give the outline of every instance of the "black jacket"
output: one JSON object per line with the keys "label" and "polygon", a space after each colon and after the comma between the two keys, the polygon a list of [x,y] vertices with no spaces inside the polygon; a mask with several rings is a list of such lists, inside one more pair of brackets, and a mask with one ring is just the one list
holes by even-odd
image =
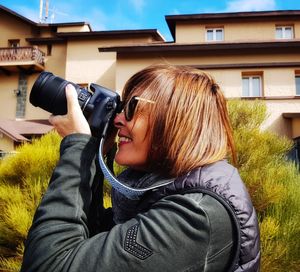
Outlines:
{"label": "black jacket", "polygon": [[[233,271],[259,271],[260,263],[260,235],[256,212],[253,206],[249,195],[236,169],[223,160],[194,170],[182,177],[176,179],[174,183],[166,186],[148,195],[147,199],[144,200],[140,206],[141,211],[146,209],[158,200],[168,195],[179,194],[183,194],[199,192],[209,195],[217,199],[227,208],[227,212],[231,215],[231,221],[236,223],[234,239],[235,245],[237,251],[236,261],[233,267]],[[214,271],[207,263],[207,271]]]}
{"label": "black jacket", "polygon": [[[113,226],[110,230],[92,234],[89,224],[93,215],[90,211],[92,200],[92,185],[95,174],[95,156],[97,145],[96,140],[86,135],[73,134],[63,139],[61,146],[61,155],[60,160],[53,174],[48,188],[36,212],[26,243],[23,263],[21,271],[83,271],[87,272],[92,271],[226,271],[232,260],[234,236],[234,227],[230,215],[221,203],[213,197],[205,193],[173,194],[164,197],[153,203],[149,209],[139,213],[124,223]],[[221,182],[225,181],[230,184],[232,177],[228,175],[230,171],[221,172],[226,175],[212,174],[211,179]],[[243,252],[244,245],[241,249],[241,258],[247,259],[249,263],[243,262],[247,267],[252,267],[254,272],[257,265],[248,266],[254,256],[248,255],[247,251]],[[247,236],[248,243],[259,233],[253,233],[253,237]],[[245,233],[248,230],[255,231],[246,224]],[[242,213],[248,218],[248,212],[241,209]],[[233,169],[227,163],[225,168]],[[109,225],[100,218],[104,225]],[[255,263],[260,259],[257,257]]]}

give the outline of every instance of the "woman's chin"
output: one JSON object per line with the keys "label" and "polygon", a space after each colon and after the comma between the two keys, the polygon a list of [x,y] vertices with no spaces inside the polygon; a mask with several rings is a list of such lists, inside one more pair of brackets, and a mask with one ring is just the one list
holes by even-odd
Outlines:
{"label": "woman's chin", "polygon": [[124,156],[124,155],[119,153],[118,151],[117,154],[116,154],[114,159],[117,164],[121,166],[129,167],[131,166],[131,162],[128,160],[128,156]]}
{"label": "woman's chin", "polygon": [[122,158],[118,158],[116,155],[115,160],[115,161],[118,165],[126,167],[130,167],[132,169],[140,171],[146,171],[146,168],[144,164],[138,164],[127,160]]}

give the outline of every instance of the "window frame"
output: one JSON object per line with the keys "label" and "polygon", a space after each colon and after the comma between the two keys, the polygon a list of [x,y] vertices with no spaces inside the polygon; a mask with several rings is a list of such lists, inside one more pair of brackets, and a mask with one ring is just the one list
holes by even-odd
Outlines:
{"label": "window frame", "polygon": [[[242,90],[241,97],[244,98],[256,98],[256,97],[260,98],[264,97],[263,84],[263,72],[242,72]],[[259,95],[253,95],[253,82],[254,78],[259,78]],[[249,81],[249,94],[248,96],[244,95],[244,87],[243,80],[247,78]]]}
{"label": "window frame", "polygon": [[[294,25],[276,25],[275,28],[275,38],[278,40],[283,40],[294,39],[295,36],[294,31]],[[287,28],[291,28],[291,37],[286,37],[286,33],[287,29],[286,31]],[[278,37],[277,34],[277,29],[279,29],[279,27],[282,31],[282,37]]]}
{"label": "window frame", "polygon": [[[220,42],[224,41],[224,27],[206,27],[205,32],[205,38],[206,42]],[[220,40],[217,39],[217,31],[220,30],[222,31],[222,39]],[[209,40],[208,37],[208,31],[212,31],[213,37],[213,39]]]}
{"label": "window frame", "polygon": [[[300,73],[295,73],[295,94],[296,96],[300,96]],[[297,90],[297,79],[299,80],[299,85],[298,86],[299,86]]]}

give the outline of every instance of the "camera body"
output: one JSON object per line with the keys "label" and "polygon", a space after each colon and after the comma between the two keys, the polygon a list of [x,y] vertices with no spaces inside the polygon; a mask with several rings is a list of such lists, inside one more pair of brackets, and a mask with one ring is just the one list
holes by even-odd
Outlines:
{"label": "camera body", "polygon": [[97,137],[105,137],[108,127],[111,125],[116,114],[121,111],[121,107],[120,96],[115,92],[102,86],[92,83],[90,86],[89,90],[83,88],[78,85],[63,79],[47,71],[41,73],[33,85],[30,95],[30,103],[35,106],[43,109],[55,115],[63,115],[67,113],[67,104],[65,92],[65,88],[68,84],[72,84],[75,88],[77,93],[80,106],[90,126],[93,135]]}

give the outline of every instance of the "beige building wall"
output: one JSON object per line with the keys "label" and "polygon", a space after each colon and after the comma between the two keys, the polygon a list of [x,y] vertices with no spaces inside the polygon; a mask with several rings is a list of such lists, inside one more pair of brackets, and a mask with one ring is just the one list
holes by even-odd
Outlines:
{"label": "beige building wall", "polygon": [[61,32],[90,32],[90,29],[88,25],[86,24],[85,24],[81,26],[65,26],[57,27],[57,31],[58,33]]}
{"label": "beige building wall", "polygon": [[150,42],[149,37],[145,37],[131,38],[131,37],[119,39],[104,38],[85,40],[70,40],[67,45],[66,58],[66,67],[65,78],[77,84],[86,84],[95,83],[104,86],[113,90],[117,90],[116,81],[116,77],[119,77],[116,71],[116,52],[99,52],[98,48],[100,47],[119,46],[129,44]]}
{"label": "beige building wall", "polygon": [[197,43],[204,42],[205,40],[205,27],[199,23],[187,23],[179,22],[176,24],[175,33],[175,39],[176,43]]}
{"label": "beige building wall", "polygon": [[17,97],[15,92],[18,88],[18,81],[19,75],[17,74],[13,74],[9,76],[4,75],[0,73],[1,90],[0,88],[0,118],[15,119],[16,115],[16,105]]}
{"label": "beige building wall", "polygon": [[[276,26],[286,26],[290,25],[295,27],[293,28],[296,29],[299,27],[299,22],[295,25],[293,21],[284,21],[270,20],[267,22],[252,22],[230,23],[224,25],[224,41],[257,41],[272,40],[276,39]],[[299,32],[295,33],[295,38],[299,38]]]}
{"label": "beige building wall", "polygon": [[39,30],[39,34],[38,36],[42,38],[51,37],[53,36],[53,34],[50,28],[48,27],[41,27]]}
{"label": "beige building wall", "polygon": [[296,39],[300,39],[300,20],[299,22],[295,22],[294,25],[294,35]]}
{"label": "beige building wall", "polygon": [[281,54],[269,52],[268,54],[264,54],[258,55],[245,53],[243,52],[239,53],[239,50],[237,49],[234,55],[227,55],[219,51],[215,53],[207,53],[205,50],[203,53],[202,51],[182,54],[161,54],[159,57],[158,54],[151,54],[146,53],[151,60],[152,57],[154,61],[164,61],[179,64],[179,60],[181,64],[198,65],[209,65],[216,64],[214,65],[233,64],[254,64],[259,66],[260,63],[272,63],[276,64],[282,62],[294,62],[300,59],[300,53],[293,53],[281,55]]}
{"label": "beige building wall", "polygon": [[265,96],[295,96],[296,94],[295,76],[295,72],[296,68],[272,68],[274,69],[268,68],[270,69],[264,69],[264,76],[263,74],[264,81],[264,92]]}
{"label": "beige building wall", "polygon": [[292,122],[292,136],[293,138],[300,137],[300,119],[293,119]]}
{"label": "beige building wall", "polygon": [[[199,55],[195,54],[183,56],[179,54],[176,55],[160,56],[156,54],[147,54],[147,57],[142,56],[132,57],[123,57],[118,59],[117,72],[117,79],[116,86],[118,90],[122,89],[127,79],[133,74],[139,70],[149,65],[159,63],[167,63],[181,65],[191,65],[200,66],[214,64],[242,64],[247,62],[256,64],[263,63],[292,62],[298,59],[300,60],[300,54],[291,54],[285,57],[277,54],[272,54],[260,56],[254,56],[245,54],[232,56],[208,55]],[[295,72],[298,67],[284,68],[242,68],[230,69],[226,68],[222,69],[207,69],[216,79],[220,84],[228,97],[240,97],[242,93],[242,72],[263,72],[263,76],[264,92],[265,96],[295,96],[296,92],[295,85]]]}
{"label": "beige building wall", "polygon": [[3,151],[8,152],[14,150],[14,144],[12,140],[4,134],[0,132],[0,151]]}
{"label": "beige building wall", "polygon": [[300,22],[275,20],[270,20],[267,22],[263,22],[259,21],[255,22],[221,23],[207,23],[207,24],[196,22],[177,22],[175,31],[176,39],[176,43],[202,43],[206,42],[206,28],[224,28],[224,42],[245,41],[258,41],[275,40],[275,32],[276,26],[283,26],[290,25],[294,27],[294,35],[296,39],[300,39]]}
{"label": "beige building wall", "polygon": [[[18,86],[19,74],[17,73],[13,73],[9,76],[0,74],[1,89],[0,92],[0,118],[10,119],[11,120],[15,120],[16,118],[17,101],[16,90],[18,90]],[[27,84],[28,84],[25,115],[24,119],[47,119],[50,114],[45,112],[45,111],[35,107],[30,104],[29,99],[30,91],[38,75],[34,74],[34,75],[27,76]]]}
{"label": "beige building wall", "polygon": [[75,83],[82,84],[96,83],[97,84],[102,85],[108,88],[115,89],[115,75],[116,57],[116,53],[107,53],[99,54],[98,47],[102,44],[106,44],[100,41],[94,40],[91,41],[71,41],[68,43],[66,55],[67,60],[66,67],[65,78]]}
{"label": "beige building wall", "polygon": [[[295,128],[293,130],[293,121],[298,119],[292,119],[294,120],[284,118],[282,115],[283,112],[300,112],[300,100],[280,100],[282,101],[274,100],[270,100],[266,102],[268,113],[268,118],[264,124],[263,123],[262,129],[268,129],[277,133],[280,135],[283,135],[289,138],[295,138],[300,136],[299,130]],[[295,121],[298,122],[300,121]]]}
{"label": "beige building wall", "polygon": [[285,97],[289,96],[291,97],[296,95],[295,76],[294,72],[297,68],[259,68],[255,69],[226,69],[210,70],[226,94],[227,97],[242,97],[242,73],[253,73],[262,72],[263,91],[264,97]]}
{"label": "beige building wall", "polygon": [[12,17],[0,12],[0,43],[0,47],[9,47],[9,46],[8,40],[14,40],[12,39],[20,40],[20,45],[23,46],[29,45],[25,39],[27,37],[33,36],[32,35],[32,30],[33,30],[31,25],[24,23],[20,23],[20,20],[15,19],[17,18]]}
{"label": "beige building wall", "polygon": [[8,39],[9,40],[20,40],[20,46],[28,46],[28,42],[24,39],[33,35],[33,29],[31,25],[24,23],[20,24],[20,21],[15,18],[0,13],[0,31],[1,29],[0,47],[9,47]]}
{"label": "beige building wall", "polygon": [[[65,43],[58,43],[52,45],[52,50],[51,55],[46,55],[45,58],[45,65],[46,69],[45,70],[53,73],[61,77],[64,77],[66,72],[67,52],[67,44]],[[44,52],[47,53],[47,46],[43,45],[38,47]]]}

